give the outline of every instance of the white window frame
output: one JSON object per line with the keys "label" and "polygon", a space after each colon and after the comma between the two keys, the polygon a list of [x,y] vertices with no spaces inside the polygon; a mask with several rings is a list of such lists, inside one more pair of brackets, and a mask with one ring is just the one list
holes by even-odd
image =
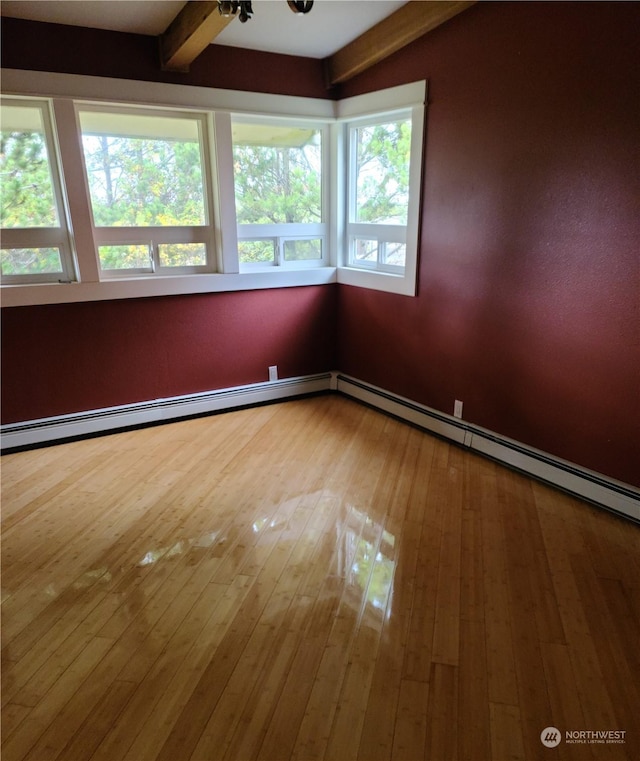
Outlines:
{"label": "white window frame", "polygon": [[67,200],[62,173],[51,99],[4,96],[0,99],[8,105],[38,109],[41,115],[55,205],[59,225],[50,227],[12,228],[2,228],[2,249],[31,248],[57,248],[60,253],[61,270],[56,272],[15,275],[2,275],[2,285],[33,283],[69,283],[76,280],[76,267]]}
{"label": "white window frame", "polygon": [[[339,177],[338,202],[344,211],[335,232],[338,255],[338,282],[346,284],[415,297],[417,290],[418,247],[422,176],[426,89],[426,82],[418,82],[340,101],[338,124],[335,129],[334,142],[334,159],[335,175]],[[409,117],[412,125],[410,155],[409,196],[406,226],[353,222],[355,202],[355,159],[352,133],[356,128]],[[378,263],[354,262],[351,256],[352,247],[351,242],[354,238],[374,239],[383,244],[396,242],[405,244],[406,256],[404,267]]]}
{"label": "white window frame", "polygon": [[[198,128],[203,185],[204,225],[142,226],[96,226],[91,206],[91,218],[96,251],[96,257],[101,279],[118,278],[129,278],[139,276],[175,276],[213,272],[217,269],[213,221],[213,192],[211,152],[211,132],[209,115],[201,112],[123,106],[119,104],[108,105],[77,101],[75,107],[79,122],[81,113],[97,113],[129,115],[189,120],[195,122]],[[108,245],[147,245],[149,252],[149,266],[144,268],[132,268],[110,269],[103,268],[99,254],[99,247]],[[159,246],[172,243],[203,243],[206,250],[206,261],[205,265],[174,267],[162,266],[159,254]],[[84,183],[89,187],[86,165],[83,152]]]}
{"label": "white window frame", "polygon": [[[274,260],[270,262],[239,262],[240,272],[248,272],[269,271],[276,267],[287,269],[305,269],[326,266],[328,261],[327,248],[327,235],[328,225],[324,223],[309,223],[305,224],[284,223],[280,224],[250,224],[238,225],[238,242],[245,241],[272,241],[274,245]],[[309,260],[286,260],[284,249],[286,243],[292,241],[317,240],[321,241],[322,253],[321,258]]]}
{"label": "white window frame", "polygon": [[[381,251],[385,249],[387,243],[400,243],[406,246],[409,221],[404,225],[397,225],[359,222],[355,221],[357,212],[356,198],[357,194],[356,180],[357,172],[357,130],[362,127],[373,126],[390,122],[411,119],[411,110],[405,110],[350,121],[347,125],[347,149],[348,155],[346,185],[348,212],[346,227],[346,260],[347,266],[400,275],[404,275],[404,267],[389,265],[382,261]],[[354,244],[357,239],[372,240],[378,244],[379,253],[376,262],[356,262],[354,255]]]}
{"label": "white window frame", "polygon": [[[275,248],[274,262],[239,263],[240,272],[272,271],[276,268],[295,270],[327,266],[329,262],[329,223],[331,203],[330,192],[330,177],[331,167],[329,143],[329,124],[325,122],[308,121],[292,118],[257,117],[244,114],[232,114],[230,120],[245,124],[266,125],[271,124],[279,126],[316,130],[320,132],[322,157],[321,168],[321,209],[322,221],[317,223],[237,224],[237,238],[239,242],[245,240],[273,240]],[[285,260],[284,245],[289,240],[321,239],[322,258],[313,260]]]}
{"label": "white window frame", "polygon": [[[47,99],[51,104],[59,151],[60,171],[68,205],[71,239],[75,244],[76,283],[18,283],[1,286],[3,306],[30,305],[316,285],[339,282],[414,296],[418,245],[412,253],[407,246],[407,265],[403,276],[348,267],[345,248],[346,194],[344,185],[345,123],[356,118],[408,108],[414,109],[412,136],[421,143],[417,152],[412,145],[411,175],[420,177],[426,82],[418,82],[340,101],[138,81],[45,72],[2,69],[2,89],[8,97]],[[210,141],[209,161],[211,174],[210,226],[217,271],[179,274],[103,277],[98,264],[96,236],[84,173],[81,139],[76,107],[78,103],[124,107],[181,110],[206,114]],[[329,139],[323,147],[323,159],[331,162],[323,191],[330,196],[326,206],[327,244],[322,252],[329,257],[321,267],[291,262],[287,265],[240,271],[237,247],[231,133],[231,113],[262,120],[269,118],[328,125]],[[418,209],[420,192],[412,199]],[[414,234],[417,241],[417,222]]]}

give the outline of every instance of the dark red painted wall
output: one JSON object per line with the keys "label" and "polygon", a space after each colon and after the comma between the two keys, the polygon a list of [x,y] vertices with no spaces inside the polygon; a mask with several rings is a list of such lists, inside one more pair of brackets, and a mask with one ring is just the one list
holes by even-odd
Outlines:
{"label": "dark red painted wall", "polygon": [[341,88],[344,96],[423,78],[430,80],[418,298],[407,298],[347,287],[339,290],[340,370],[451,414],[455,399],[463,400],[466,420],[628,483],[640,484],[640,55],[640,4],[481,3]]}
{"label": "dark red painted wall", "polygon": [[[12,309],[3,310],[4,422],[264,380],[267,365],[278,363],[282,377],[335,368],[450,413],[455,399],[463,399],[465,419],[623,481],[640,485],[639,429],[640,335],[639,57],[640,4],[486,3],[482,2],[340,89],[345,96],[427,77],[430,86],[418,298],[408,298],[342,286]],[[269,59],[233,53],[236,66],[228,66],[227,51],[211,47],[188,76],[157,74],[153,41],[133,35],[118,36],[120,56],[100,32],[60,48],[59,30],[39,30],[38,44],[23,45],[4,20],[3,65],[167,81],[325,97],[320,65],[307,59]],[[247,70],[244,60],[270,63]],[[341,330],[335,330],[336,301]]]}
{"label": "dark red painted wall", "polygon": [[[268,366],[276,364],[281,378],[335,369],[335,329],[337,286],[323,286],[2,309],[2,423],[7,423],[268,380]],[[159,71],[156,38],[2,18],[2,65],[6,67],[116,77],[327,98],[321,61],[211,46],[195,61],[187,75]]]}
{"label": "dark red painted wall", "polygon": [[336,285],[311,287],[39,306],[7,308],[2,313],[3,423],[14,422],[268,380],[268,366],[277,364],[280,378],[328,371],[335,366],[335,343]]}
{"label": "dark red painted wall", "polygon": [[129,79],[320,98],[329,98],[333,95],[326,89],[322,62],[316,59],[243,50],[233,47],[210,45],[191,65],[188,73],[164,72],[160,69],[157,37],[42,23],[19,19],[3,17],[1,26],[2,42],[2,67]]}

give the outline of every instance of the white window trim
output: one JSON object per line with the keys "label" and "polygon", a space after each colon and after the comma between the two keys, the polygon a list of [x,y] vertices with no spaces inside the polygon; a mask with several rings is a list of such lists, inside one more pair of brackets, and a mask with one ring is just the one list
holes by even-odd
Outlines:
{"label": "white window trim", "polygon": [[[416,265],[407,264],[404,277],[348,268],[343,265],[344,214],[329,212],[327,219],[330,257],[328,266],[273,267],[260,271],[239,271],[234,202],[228,189],[233,187],[232,157],[225,152],[216,153],[216,146],[231,142],[231,113],[283,117],[296,121],[314,121],[328,123],[331,167],[330,179],[331,210],[344,209],[344,189],[335,171],[344,149],[340,137],[343,122],[354,117],[414,106],[421,120],[413,134],[419,133],[421,144],[426,82],[418,82],[339,101],[137,81],[54,73],[2,69],[2,88],[5,95],[52,98],[55,117],[58,124],[61,171],[66,188],[81,281],[69,283],[34,283],[19,285],[4,285],[0,288],[3,306],[14,306],[184,294],[317,285],[338,282],[414,295]],[[78,133],[75,101],[143,106],[149,105],[209,112],[213,174],[217,179],[212,189],[213,223],[218,272],[101,279],[95,252],[96,244],[85,183],[73,182],[82,160],[79,143],[70,129],[71,124]],[[412,146],[412,173],[421,174],[422,144],[416,153]],[[414,201],[418,210],[420,194]],[[413,278],[411,288],[405,283]]]}
{"label": "white window trim", "polygon": [[[331,217],[330,181],[331,171],[329,125],[326,119],[321,123],[316,120],[287,117],[283,119],[265,115],[256,117],[234,112],[230,118],[245,124],[267,125],[272,124],[318,130],[321,134],[322,148],[322,191],[321,204],[323,221],[312,223],[237,224],[237,240],[274,239],[276,247],[275,261],[267,263],[239,263],[240,272],[271,271],[275,268],[302,269],[329,265],[329,226],[328,221]],[[284,261],[282,246],[285,240],[317,238],[322,239],[322,256],[320,260],[297,261]]]}
{"label": "white window trim", "polygon": [[[411,142],[411,154],[407,224],[398,234],[403,238],[406,246],[406,259],[403,271],[390,266],[376,269],[363,266],[350,266],[348,248],[350,235],[365,234],[369,225],[349,222],[349,198],[347,194],[348,180],[344,177],[339,201],[344,212],[340,226],[335,231],[335,249],[341,253],[337,263],[337,279],[339,283],[415,297],[417,290],[418,246],[423,154],[424,118],[426,95],[426,81],[411,84],[354,97],[339,102],[338,117],[343,126],[336,130],[334,140],[334,174],[338,177],[340,170],[346,175],[348,171],[349,141],[348,127],[360,122],[371,123],[371,119],[393,117],[394,112],[410,110],[412,123]],[[373,225],[374,238],[396,240],[396,233],[389,226]]]}
{"label": "white window trim", "polygon": [[[80,113],[96,113],[153,116],[185,119],[196,123],[199,136],[204,199],[204,224],[196,225],[150,226],[96,226],[93,220],[93,212],[90,200],[90,217],[93,227],[94,247],[96,251],[100,246],[138,244],[148,245],[150,250],[150,267],[138,269],[103,269],[97,254],[100,278],[126,278],[144,275],[168,276],[216,272],[218,257],[213,233],[214,205],[213,199],[212,162],[210,151],[214,136],[211,123],[210,114],[181,109],[164,110],[156,107],[142,107],[118,104],[96,104],[83,101],[75,101],[77,124],[81,121]],[[203,266],[164,267],[160,264],[158,246],[167,243],[201,243],[205,245],[208,259]],[[83,174],[76,179],[88,188],[86,165],[83,151]],[[82,133],[80,129],[79,136],[82,143]]]}
{"label": "white window trim", "polygon": [[55,115],[50,99],[29,97],[10,98],[13,104],[28,107],[37,108],[41,114],[42,123],[58,225],[49,227],[9,228],[2,230],[2,240],[3,248],[57,248],[59,252],[61,270],[57,272],[41,273],[26,275],[5,275],[3,285],[22,286],[27,283],[69,283],[76,280],[77,271],[65,182],[58,142]]}
{"label": "white window trim", "polygon": [[[238,241],[270,240],[274,242],[275,254],[273,262],[265,263],[258,262],[254,263],[240,262],[240,272],[247,272],[265,270],[272,271],[274,267],[286,269],[295,269],[326,266],[328,261],[327,250],[327,225],[323,223],[285,223],[281,224],[250,224],[238,225]],[[284,261],[284,244],[289,241],[304,240],[318,240],[322,242],[323,253],[321,259],[305,260],[294,260]]]}

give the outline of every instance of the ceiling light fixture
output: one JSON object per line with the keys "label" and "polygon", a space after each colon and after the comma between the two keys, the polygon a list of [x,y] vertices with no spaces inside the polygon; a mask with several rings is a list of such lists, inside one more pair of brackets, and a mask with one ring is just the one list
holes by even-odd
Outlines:
{"label": "ceiling light fixture", "polygon": [[[253,12],[251,0],[219,0],[218,7],[219,12],[223,17],[228,18],[237,14],[241,22],[244,23],[251,18]],[[287,0],[289,8],[296,14],[305,14],[309,12],[314,4],[314,0]]]}
{"label": "ceiling light fixture", "polygon": [[287,0],[289,8],[296,14],[305,14],[309,12],[314,4],[314,0]]}

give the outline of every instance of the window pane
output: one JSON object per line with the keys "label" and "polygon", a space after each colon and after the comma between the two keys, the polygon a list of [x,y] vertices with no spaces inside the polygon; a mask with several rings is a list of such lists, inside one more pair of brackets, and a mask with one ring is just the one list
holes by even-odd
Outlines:
{"label": "window pane", "polygon": [[239,224],[294,223],[313,223],[322,221],[321,184],[322,152],[320,131],[308,128],[233,123],[233,150],[237,220]]}
{"label": "window pane", "polygon": [[406,263],[406,244],[387,242],[384,247],[382,255],[382,262],[385,264],[404,267]]}
{"label": "window pane", "polygon": [[377,263],[378,255],[378,241],[357,238],[353,242],[353,257],[355,262],[364,262]]}
{"label": "window pane", "polygon": [[239,263],[275,263],[275,240],[244,240],[238,242]]}
{"label": "window pane", "polygon": [[1,222],[3,228],[57,227],[59,223],[54,194],[42,112],[39,107],[3,105],[1,113],[2,125],[0,140]]}
{"label": "window pane", "polygon": [[317,260],[322,259],[322,239],[309,239],[307,240],[286,240],[284,243],[284,256],[285,260],[290,261]]}
{"label": "window pane", "polygon": [[63,274],[63,271],[59,249],[54,247],[47,248],[36,248],[2,249],[1,254],[1,275],[17,275],[52,274]]}
{"label": "window pane", "polygon": [[160,266],[166,267],[202,266],[206,265],[206,247],[204,243],[179,244],[162,244],[158,245]]}
{"label": "window pane", "polygon": [[355,205],[355,222],[407,225],[407,219],[409,184],[409,167],[411,136],[411,119],[405,119],[382,124],[364,126],[354,129],[356,150]]}
{"label": "window pane", "polygon": [[140,269],[151,270],[151,261],[150,248],[148,244],[131,244],[129,245],[119,245],[99,246],[99,252],[100,262],[102,270],[131,269]]}
{"label": "window pane", "polygon": [[80,117],[83,136],[83,145],[95,225],[100,226],[157,226],[200,225],[206,224],[204,183],[198,124],[197,120],[123,113],[81,112]]}

